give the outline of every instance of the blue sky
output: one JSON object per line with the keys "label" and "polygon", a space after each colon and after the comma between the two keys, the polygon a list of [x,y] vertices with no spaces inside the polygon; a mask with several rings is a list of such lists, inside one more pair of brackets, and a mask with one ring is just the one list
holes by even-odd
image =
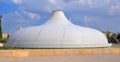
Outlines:
{"label": "blue sky", "polygon": [[115,32],[120,32],[120,0],[0,0],[0,14],[4,15],[3,16],[2,20],[2,24],[3,32],[12,32],[19,28],[21,26],[25,28],[26,27],[33,26],[37,26],[43,24],[45,22],[46,22],[53,10],[59,10],[57,9],[63,10],[68,19],[72,21],[71,22],[77,25],[89,27],[99,30],[104,31],[102,30],[107,30]]}

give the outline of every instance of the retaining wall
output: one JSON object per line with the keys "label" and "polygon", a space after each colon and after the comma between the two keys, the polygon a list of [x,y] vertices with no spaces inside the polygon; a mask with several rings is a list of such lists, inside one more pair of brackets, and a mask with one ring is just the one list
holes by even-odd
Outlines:
{"label": "retaining wall", "polygon": [[82,55],[97,54],[120,54],[120,48],[97,48],[95,49],[25,49],[11,50],[0,50],[0,58],[8,58],[12,57],[12,58],[27,57],[32,57],[47,56],[52,56],[67,55]]}

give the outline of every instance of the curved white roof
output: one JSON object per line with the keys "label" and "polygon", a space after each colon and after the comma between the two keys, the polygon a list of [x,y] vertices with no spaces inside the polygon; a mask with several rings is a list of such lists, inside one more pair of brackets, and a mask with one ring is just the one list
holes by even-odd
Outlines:
{"label": "curved white roof", "polygon": [[6,44],[5,46],[8,47],[16,47],[33,48],[71,48],[88,47],[102,47],[111,46],[111,44],[108,44],[107,38],[106,38],[104,34],[99,31],[98,31],[94,29],[78,26],[73,24],[69,21],[68,20],[65,16],[63,12],[59,10],[55,10],[57,11],[54,11],[49,20],[44,24],[40,26],[26,28],[15,32],[9,39],[9,40]]}

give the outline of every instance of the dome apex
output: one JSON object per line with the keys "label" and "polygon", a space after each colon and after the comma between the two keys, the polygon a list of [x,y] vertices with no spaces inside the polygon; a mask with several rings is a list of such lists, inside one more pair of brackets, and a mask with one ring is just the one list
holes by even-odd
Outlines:
{"label": "dome apex", "polygon": [[53,11],[49,19],[51,21],[56,21],[67,22],[68,20],[66,16],[65,16],[63,11],[59,10],[54,10],[56,11]]}

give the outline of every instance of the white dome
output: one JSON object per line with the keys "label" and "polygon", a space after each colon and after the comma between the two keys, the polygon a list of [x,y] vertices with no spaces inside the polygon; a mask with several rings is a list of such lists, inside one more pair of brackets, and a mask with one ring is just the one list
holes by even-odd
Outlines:
{"label": "white dome", "polygon": [[16,31],[9,39],[9,40],[6,44],[5,46],[8,47],[16,47],[33,48],[71,48],[88,47],[103,47],[110,46],[112,45],[108,43],[107,39],[104,34],[99,31],[98,31],[94,29],[78,26],[73,24],[69,21],[68,20],[65,16],[63,12],[59,10],[55,10],[57,11],[54,11],[49,20],[44,24],[40,26],[26,28],[21,30]]}

